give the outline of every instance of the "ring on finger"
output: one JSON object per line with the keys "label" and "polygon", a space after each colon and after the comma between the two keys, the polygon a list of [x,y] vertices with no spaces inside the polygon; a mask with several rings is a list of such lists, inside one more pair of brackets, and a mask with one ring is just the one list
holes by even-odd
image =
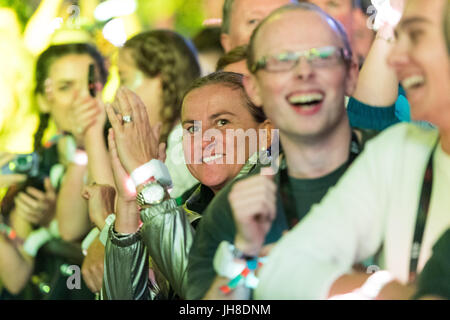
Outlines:
{"label": "ring on finger", "polygon": [[128,123],[132,122],[132,118],[131,115],[126,115],[122,116],[122,119],[124,123]]}

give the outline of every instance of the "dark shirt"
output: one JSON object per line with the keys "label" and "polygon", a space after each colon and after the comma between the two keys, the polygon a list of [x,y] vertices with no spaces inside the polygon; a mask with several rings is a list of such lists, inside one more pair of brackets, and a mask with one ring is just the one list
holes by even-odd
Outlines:
{"label": "dark shirt", "polygon": [[[213,265],[213,259],[218,245],[224,240],[234,244],[236,230],[230,205],[228,201],[228,196],[236,180],[231,184],[229,184],[216,195],[206,210],[198,226],[192,247],[189,254],[188,275],[188,286],[187,299],[201,299],[205,295],[216,275]],[[315,179],[299,179],[289,178],[288,189],[295,200],[295,206],[293,210],[285,207],[280,190],[282,172],[287,176],[286,167],[282,165],[275,177],[278,192],[277,197],[277,215],[265,240],[265,245],[278,241],[283,233],[304,217],[315,203],[319,203],[330,187],[334,186],[349,166],[347,162],[340,167],[326,176]],[[374,132],[363,131],[361,146],[363,146],[368,139],[374,136]],[[259,174],[262,167],[258,166],[250,175]]]}

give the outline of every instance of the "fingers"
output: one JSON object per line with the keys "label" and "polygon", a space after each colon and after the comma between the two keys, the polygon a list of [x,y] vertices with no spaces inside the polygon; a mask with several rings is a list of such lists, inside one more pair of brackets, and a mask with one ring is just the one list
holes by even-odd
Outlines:
{"label": "fingers", "polygon": [[123,87],[123,89],[121,93],[125,96],[128,103],[128,107],[130,107],[125,111],[129,112],[126,114],[132,115],[134,119],[135,122],[148,121],[148,117],[145,104],[143,102],[137,94],[131,90],[125,87]]}
{"label": "fingers", "polygon": [[6,164],[12,160],[13,160],[16,155],[15,154],[5,153],[1,152],[3,153],[0,153],[0,166],[2,166]]}
{"label": "fingers", "polygon": [[25,182],[27,176],[22,174],[10,174],[6,175],[0,175],[0,188],[4,188],[13,185]]}
{"label": "fingers", "polygon": [[116,114],[111,104],[107,104],[106,107],[106,111],[113,130],[116,132],[120,132],[122,128],[122,120],[120,117],[120,115]]}
{"label": "fingers", "polygon": [[86,267],[82,269],[83,277],[84,280],[89,289],[94,293],[100,292],[101,288],[102,288],[103,272],[103,265],[93,264],[88,267]]}
{"label": "fingers", "polygon": [[152,132],[154,137],[157,142],[161,141],[160,140],[161,131],[162,127],[162,123],[161,122],[157,123],[152,129]]}
{"label": "fingers", "polygon": [[112,129],[109,129],[108,136],[108,142],[110,158],[114,168],[116,161],[120,160],[119,159],[117,148],[115,141],[114,132]]}
{"label": "fingers", "polygon": [[121,87],[118,91],[116,97],[117,106],[122,116],[127,115],[133,116],[132,117],[134,121],[137,115],[133,113],[132,106],[133,102],[131,97],[129,97],[129,91],[125,87]]}
{"label": "fingers", "polygon": [[38,224],[42,217],[42,212],[39,211],[34,209],[29,205],[21,198],[18,195],[14,200],[17,215],[21,217],[23,219],[33,224]]}
{"label": "fingers", "polygon": [[44,179],[44,187],[46,192],[46,196],[47,198],[56,199],[56,192],[51,182],[50,177],[49,179],[48,177]]}
{"label": "fingers", "polygon": [[40,193],[42,192],[36,191],[41,194],[38,196],[42,196],[39,199],[39,200],[32,197],[23,192],[19,193],[17,197],[25,204],[30,208],[33,210],[38,210],[40,207],[40,203],[39,202],[44,200],[45,198],[45,194]]}

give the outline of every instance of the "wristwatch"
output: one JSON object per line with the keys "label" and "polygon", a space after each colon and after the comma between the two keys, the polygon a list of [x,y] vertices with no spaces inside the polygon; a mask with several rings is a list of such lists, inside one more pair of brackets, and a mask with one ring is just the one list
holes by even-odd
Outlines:
{"label": "wristwatch", "polygon": [[142,190],[137,194],[136,199],[139,206],[142,207],[148,205],[153,205],[161,203],[164,199],[166,195],[166,191],[162,185],[158,181],[152,180],[144,186]]}

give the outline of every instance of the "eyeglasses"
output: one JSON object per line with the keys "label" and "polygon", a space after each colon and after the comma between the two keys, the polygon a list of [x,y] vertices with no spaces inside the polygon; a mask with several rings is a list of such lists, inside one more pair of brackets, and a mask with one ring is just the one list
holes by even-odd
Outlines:
{"label": "eyeglasses", "polygon": [[252,66],[251,72],[254,73],[260,69],[264,69],[269,72],[279,72],[288,71],[294,68],[298,64],[301,57],[305,57],[310,66],[318,68],[327,67],[334,65],[341,59],[345,61],[351,60],[351,56],[349,51],[345,49],[332,46],[325,46],[327,47],[314,48],[299,52],[285,52],[275,55],[263,57]]}

